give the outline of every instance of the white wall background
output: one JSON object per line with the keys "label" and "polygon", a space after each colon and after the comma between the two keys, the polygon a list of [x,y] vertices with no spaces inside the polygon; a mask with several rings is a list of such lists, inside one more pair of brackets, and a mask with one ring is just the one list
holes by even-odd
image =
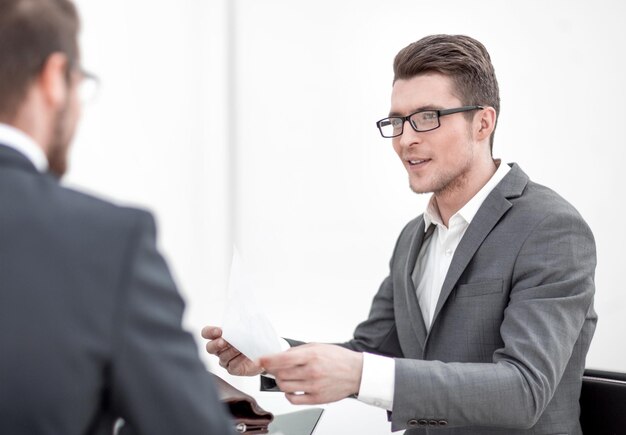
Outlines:
{"label": "white wall background", "polygon": [[297,2],[285,0],[184,0],[173,2],[138,0],[78,1],[84,25],[82,36],[85,67],[102,77],[100,98],[85,110],[83,123],[75,142],[68,183],[121,202],[151,208],[158,218],[161,244],[189,305],[185,324],[197,335],[202,325],[220,323],[232,243],[237,243],[280,334],[310,341],[342,341],[349,338],[356,324],[366,317],[371,299],[385,275],[395,240],[404,223],[422,211],[428,197],[411,194],[404,170],[388,142],[380,137],[373,123],[388,112],[393,56],[404,46],[430,33],[465,33],[482,41],[491,53],[500,84],[502,104],[494,154],[506,161],[517,161],[534,180],[552,187],[577,207],[596,234],[598,256],[596,305],[600,318],[587,366],[626,372],[626,293],[623,288],[623,248],[626,238],[621,219],[623,215],[626,100],[626,28],[623,24],[626,4],[617,0],[500,2],[374,0]]}

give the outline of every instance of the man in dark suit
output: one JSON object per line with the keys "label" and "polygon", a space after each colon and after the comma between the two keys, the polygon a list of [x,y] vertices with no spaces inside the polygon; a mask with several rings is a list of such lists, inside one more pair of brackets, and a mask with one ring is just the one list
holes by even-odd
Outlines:
{"label": "man in dark suit", "polygon": [[184,305],[166,265],[155,245],[155,224],[149,212],[120,207],[60,186],[58,179],[66,170],[66,154],[80,113],[79,89],[90,76],[81,68],[77,40],[79,21],[73,4],[66,0],[0,0],[0,434],[11,435],[112,433],[114,422],[121,417],[133,433],[153,435],[208,434],[222,435],[232,433],[233,423],[218,399],[191,336],[180,327]]}
{"label": "man in dark suit", "polygon": [[507,165],[492,157],[493,136],[499,111],[499,89],[489,54],[481,43],[464,35],[432,35],[407,46],[396,55],[390,114],[376,123],[382,135],[390,140],[408,174],[410,186],[416,193],[433,192],[426,211],[407,224],[399,236],[390,264],[390,270],[373,301],[369,317],[355,329],[354,338],[341,346],[321,344],[302,345],[252,362],[222,338],[220,328],[206,327],[202,334],[210,340],[206,346],[232,374],[251,375],[265,370],[272,374],[292,404],[328,403],[355,394],[359,400],[391,411],[392,430],[408,429],[407,434],[581,434],[578,405],[585,359],[598,320],[593,307],[596,256],[593,235],[579,213],[554,191],[531,181],[517,164]]}

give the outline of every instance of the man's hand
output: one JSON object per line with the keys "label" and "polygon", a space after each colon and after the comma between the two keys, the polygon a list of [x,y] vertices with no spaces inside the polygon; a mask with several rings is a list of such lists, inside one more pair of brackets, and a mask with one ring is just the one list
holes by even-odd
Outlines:
{"label": "man's hand", "polygon": [[209,340],[206,345],[206,349],[208,353],[218,356],[220,366],[226,369],[229,374],[239,376],[252,376],[260,374],[263,370],[260,366],[248,358],[222,338],[222,332],[221,328],[213,326],[205,326],[202,331],[202,337]]}
{"label": "man's hand", "polygon": [[275,376],[278,385],[285,394],[287,399],[294,404],[322,404],[340,400],[358,392],[360,387],[363,362],[363,355],[336,345],[320,344],[315,343],[298,346],[277,354],[261,357],[260,364],[267,372]]}

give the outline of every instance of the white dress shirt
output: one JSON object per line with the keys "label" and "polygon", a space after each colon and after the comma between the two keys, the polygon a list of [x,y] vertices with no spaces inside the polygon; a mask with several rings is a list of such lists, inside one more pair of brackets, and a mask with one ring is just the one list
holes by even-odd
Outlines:
{"label": "white dress shirt", "polygon": [[[443,284],[455,252],[465,232],[485,199],[510,170],[509,166],[505,164],[499,164],[498,169],[485,185],[456,213],[450,218],[448,228],[443,223],[433,194],[424,213],[425,231],[432,225],[436,225],[432,235],[423,242],[412,275],[421,312],[427,331],[430,327]],[[368,353],[364,353],[363,368],[358,399],[363,402],[392,411],[395,380],[395,363],[393,358]],[[421,274],[420,271],[429,271]]]}
{"label": "white dress shirt", "polygon": [[0,144],[14,149],[22,154],[31,161],[39,172],[45,172],[48,168],[48,161],[41,147],[29,136],[20,130],[7,124],[0,123]]}

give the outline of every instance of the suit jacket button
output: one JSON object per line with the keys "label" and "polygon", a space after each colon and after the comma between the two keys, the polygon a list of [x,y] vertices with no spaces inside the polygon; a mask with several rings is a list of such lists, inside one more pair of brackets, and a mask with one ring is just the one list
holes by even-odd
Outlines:
{"label": "suit jacket button", "polygon": [[437,426],[438,424],[437,420],[429,420],[428,423],[429,426]]}
{"label": "suit jacket button", "polygon": [[441,426],[446,426],[448,424],[447,420],[439,420],[438,423]]}
{"label": "suit jacket button", "polygon": [[418,425],[418,421],[416,419],[412,419],[407,422],[408,426],[414,426]]}
{"label": "suit jacket button", "polygon": [[425,419],[420,419],[418,422],[418,423],[420,426],[424,426],[428,425],[428,421]]}

